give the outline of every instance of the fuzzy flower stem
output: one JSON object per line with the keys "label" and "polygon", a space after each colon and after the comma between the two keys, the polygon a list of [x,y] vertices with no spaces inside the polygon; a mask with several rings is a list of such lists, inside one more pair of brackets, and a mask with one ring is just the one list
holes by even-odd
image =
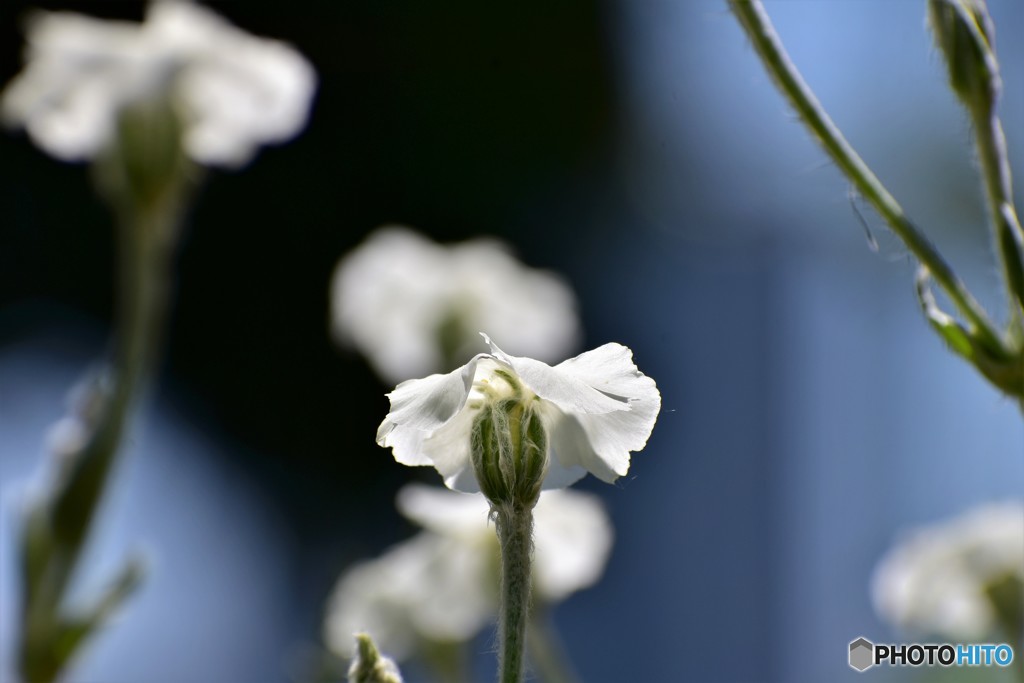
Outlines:
{"label": "fuzzy flower stem", "polygon": [[531,566],[533,515],[533,508],[515,503],[496,506],[494,514],[501,552],[501,602],[498,635],[500,647],[499,662],[499,683],[522,683],[524,676],[524,658],[526,643],[526,634],[531,596]]}
{"label": "fuzzy flower stem", "polygon": [[989,348],[1003,350],[1004,342],[983,308],[973,297],[948,263],[931,243],[908,218],[902,208],[851,146],[825,111],[789,57],[759,0],[729,0],[729,4],[772,78],[829,155],[863,197],[867,199],[943,289]]}
{"label": "fuzzy flower stem", "polygon": [[996,245],[1006,277],[1014,321],[1020,326],[1024,313],[1024,231],[1021,227],[1013,200],[1011,174],[1007,155],[1005,135],[999,118],[994,111],[986,107],[978,105],[969,107],[974,125],[980,165],[985,184],[987,200],[995,229]]}

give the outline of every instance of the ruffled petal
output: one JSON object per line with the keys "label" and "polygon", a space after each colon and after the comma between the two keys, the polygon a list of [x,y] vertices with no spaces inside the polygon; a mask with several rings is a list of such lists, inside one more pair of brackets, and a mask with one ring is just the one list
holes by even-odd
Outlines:
{"label": "ruffled petal", "polygon": [[660,397],[654,381],[649,377],[640,372],[633,361],[632,352],[628,347],[615,343],[608,343],[557,365],[552,369],[576,378],[605,395],[627,402],[656,400],[660,407]]}
{"label": "ruffled petal", "polygon": [[475,493],[480,491],[472,463],[471,452],[471,429],[478,410],[466,407],[457,416],[442,427],[423,439],[420,445],[422,455],[435,467],[442,476],[448,488],[467,493]]}
{"label": "ruffled petal", "polygon": [[[631,451],[639,451],[645,446],[660,410],[660,395],[652,379],[640,374],[638,379],[610,381],[609,385],[618,389],[627,388],[634,394],[629,401],[630,409],[599,415],[559,411],[548,418],[552,471],[556,464],[562,468],[582,467],[603,481],[611,483],[628,472]],[[555,487],[546,481],[545,488]]]}
{"label": "ruffled petal", "polygon": [[457,414],[466,402],[471,388],[478,360],[485,355],[481,353],[464,366],[446,374],[434,374],[422,379],[410,380],[400,383],[389,395],[391,410],[377,430],[377,444],[389,448],[392,444],[391,435],[397,430],[416,430],[424,432],[431,432],[443,426]]}
{"label": "ruffled petal", "polygon": [[[470,432],[475,411],[467,407],[437,430],[429,432],[383,423],[378,433],[378,444],[391,448],[395,461],[408,466],[434,466],[444,478],[446,485],[453,490],[474,493],[479,491],[472,465],[470,447]],[[381,432],[386,428],[391,430],[381,437]]]}
{"label": "ruffled petal", "polygon": [[614,411],[629,410],[628,400],[617,396],[604,394],[573,374],[559,369],[564,363],[553,368],[545,363],[530,358],[510,356],[497,347],[487,335],[482,333],[485,340],[490,346],[495,357],[512,368],[521,380],[538,396],[557,405],[565,411],[592,414],[606,414]]}

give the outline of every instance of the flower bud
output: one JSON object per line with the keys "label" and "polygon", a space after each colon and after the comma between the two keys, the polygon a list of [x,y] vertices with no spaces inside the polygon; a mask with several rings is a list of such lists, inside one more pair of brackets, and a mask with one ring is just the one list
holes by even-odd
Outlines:
{"label": "flower bud", "polygon": [[397,666],[392,660],[381,655],[371,637],[365,633],[358,633],[356,636],[357,650],[348,673],[349,683],[402,683],[403,679]]}
{"label": "flower bud", "polygon": [[1001,87],[998,65],[994,51],[994,27],[984,0],[930,0],[928,8],[929,20],[937,45],[944,55],[949,71],[951,87],[968,107],[980,107],[985,111],[990,111],[994,105]]}
{"label": "flower bud", "polygon": [[102,193],[117,207],[135,210],[144,209],[175,201],[195,172],[185,152],[183,137],[184,131],[181,118],[170,99],[165,97],[153,97],[135,102],[123,108],[117,117],[115,137],[96,159],[95,178]]}
{"label": "flower bud", "polygon": [[542,483],[547,470],[547,433],[538,410],[540,401],[534,396],[524,397],[518,392],[514,397],[485,402],[474,421],[471,436],[472,461],[480,488],[492,505],[516,504],[532,510],[539,497]]}

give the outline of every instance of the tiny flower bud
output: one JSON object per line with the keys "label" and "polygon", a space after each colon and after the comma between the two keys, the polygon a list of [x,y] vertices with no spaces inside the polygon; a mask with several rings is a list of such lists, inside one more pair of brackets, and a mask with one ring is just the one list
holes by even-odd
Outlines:
{"label": "tiny flower bud", "polygon": [[359,633],[355,635],[357,646],[357,650],[348,673],[348,683],[404,683],[401,674],[394,661],[381,655],[371,637],[365,633]]}

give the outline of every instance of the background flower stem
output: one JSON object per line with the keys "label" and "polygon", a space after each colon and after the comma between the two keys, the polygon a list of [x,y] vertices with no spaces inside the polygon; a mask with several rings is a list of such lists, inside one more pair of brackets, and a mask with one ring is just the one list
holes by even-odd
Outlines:
{"label": "background flower stem", "polygon": [[974,126],[980,168],[984,179],[985,193],[994,227],[997,250],[1007,280],[1008,298],[1011,310],[1011,325],[1015,325],[1018,336],[1024,332],[1024,230],[1020,225],[1013,198],[1010,166],[1007,156],[1005,138],[1000,120],[993,108],[977,104],[969,108]]}
{"label": "background flower stem", "polygon": [[510,502],[496,506],[496,526],[501,552],[501,596],[499,618],[499,683],[521,683],[524,676],[524,656],[526,644],[526,630],[530,604],[532,576],[531,567],[533,512],[531,508],[516,502]]}
{"label": "background flower stem", "polygon": [[105,491],[132,410],[158,357],[169,287],[169,270],[178,219],[176,198],[167,197],[145,204],[126,201],[119,209],[118,288],[118,317],[112,372],[89,384],[82,399],[89,407],[90,416],[82,418],[87,432],[81,446],[64,456],[50,490],[29,508],[22,532],[22,561],[23,599],[19,657],[21,673],[27,682],[48,683],[56,679],[82,644],[130,594],[141,580],[142,566],[138,559],[129,560],[111,583],[87,608],[70,613],[64,605],[68,584],[74,575]]}
{"label": "background flower stem", "polygon": [[544,604],[540,600],[532,608],[527,629],[527,638],[530,655],[529,659],[540,679],[548,683],[579,683],[580,680],[570,661],[557,631]]}

